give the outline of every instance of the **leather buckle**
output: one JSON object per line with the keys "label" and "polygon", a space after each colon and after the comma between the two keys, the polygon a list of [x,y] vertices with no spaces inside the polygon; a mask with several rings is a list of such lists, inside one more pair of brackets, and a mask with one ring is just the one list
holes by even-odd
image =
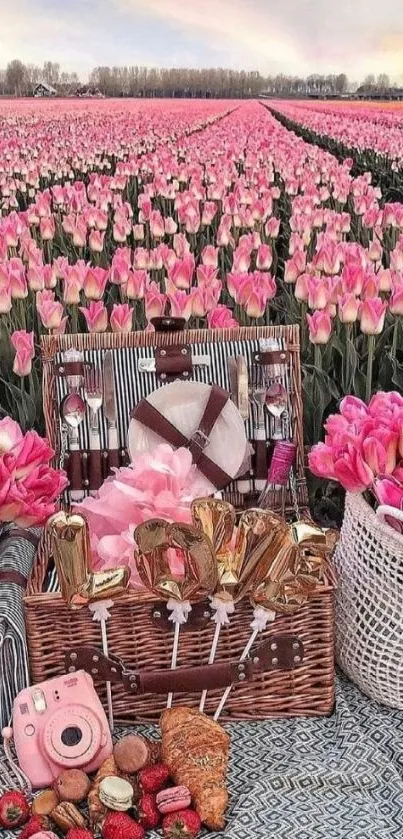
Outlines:
{"label": "leather buckle", "polygon": [[198,448],[202,453],[209,442],[209,438],[201,429],[197,429],[189,441],[189,445],[192,444]]}

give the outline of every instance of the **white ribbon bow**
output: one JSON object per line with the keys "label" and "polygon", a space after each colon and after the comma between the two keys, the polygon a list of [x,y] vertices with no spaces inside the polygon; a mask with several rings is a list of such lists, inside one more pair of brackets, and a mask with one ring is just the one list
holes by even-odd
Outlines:
{"label": "white ribbon bow", "polygon": [[190,602],[186,600],[184,601],[179,601],[171,597],[167,602],[167,608],[171,613],[169,616],[169,620],[180,625],[186,623],[190,612],[192,608]]}
{"label": "white ribbon bow", "polygon": [[233,614],[235,610],[235,606],[233,600],[224,601],[217,597],[211,597],[211,606],[214,611],[214,615],[212,616],[212,620],[218,625],[227,625],[230,623],[229,616]]}
{"label": "white ribbon bow", "polygon": [[99,622],[107,621],[111,617],[109,610],[113,605],[113,600],[102,600],[97,602],[89,604],[88,608],[92,612],[93,616],[93,620]]}
{"label": "white ribbon bow", "polygon": [[276,619],[276,614],[274,611],[262,608],[263,607],[256,607],[253,611],[254,619],[251,623],[251,627],[253,631],[261,631],[265,630],[268,622],[272,622]]}

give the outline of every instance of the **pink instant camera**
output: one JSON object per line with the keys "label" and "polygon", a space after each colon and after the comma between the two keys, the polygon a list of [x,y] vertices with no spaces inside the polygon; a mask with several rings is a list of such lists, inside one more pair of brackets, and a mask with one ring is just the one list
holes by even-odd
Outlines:
{"label": "pink instant camera", "polygon": [[64,768],[80,768],[87,772],[95,771],[112,752],[112,740],[107,718],[94,688],[92,677],[81,670],[72,674],[56,678],[23,690],[16,698],[13,705],[13,737],[20,767],[30,780],[33,789],[48,788]]}

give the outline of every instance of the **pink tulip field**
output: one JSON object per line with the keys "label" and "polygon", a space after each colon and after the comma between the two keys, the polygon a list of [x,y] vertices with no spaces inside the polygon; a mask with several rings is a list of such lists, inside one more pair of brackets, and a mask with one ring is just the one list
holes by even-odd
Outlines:
{"label": "pink tulip field", "polygon": [[7,100],[0,104],[0,401],[2,415],[10,414],[24,427],[42,427],[39,336],[47,333],[152,330],[151,319],[166,312],[185,319],[189,328],[299,322],[301,330],[306,443],[311,445],[321,439],[324,420],[347,393],[367,400],[375,390],[403,389],[402,317],[403,313],[403,109],[314,102],[126,100],[32,102]]}

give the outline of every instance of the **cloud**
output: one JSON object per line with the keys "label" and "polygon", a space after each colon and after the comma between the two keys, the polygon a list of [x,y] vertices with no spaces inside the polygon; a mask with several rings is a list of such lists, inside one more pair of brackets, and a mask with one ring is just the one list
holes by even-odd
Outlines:
{"label": "cloud", "polygon": [[286,67],[288,61],[292,64],[300,60],[297,45],[288,33],[275,25],[261,3],[254,0],[204,0],[200,2],[191,2],[183,0],[115,0],[117,6],[129,13],[135,18],[136,14],[146,14],[166,23],[166,27],[173,27],[180,33],[190,35],[201,44],[212,46],[233,64],[266,70],[270,66]]}
{"label": "cloud", "polygon": [[19,57],[28,63],[42,64],[44,60],[60,61],[64,68],[86,74],[96,64],[141,64],[161,66],[227,66],[259,70],[264,74],[288,73],[303,75],[312,72],[345,72],[358,79],[369,73],[386,72],[397,78],[403,75],[403,30],[396,25],[401,18],[402,0],[324,0],[11,0],[0,0],[0,63],[3,67],[12,58]]}

